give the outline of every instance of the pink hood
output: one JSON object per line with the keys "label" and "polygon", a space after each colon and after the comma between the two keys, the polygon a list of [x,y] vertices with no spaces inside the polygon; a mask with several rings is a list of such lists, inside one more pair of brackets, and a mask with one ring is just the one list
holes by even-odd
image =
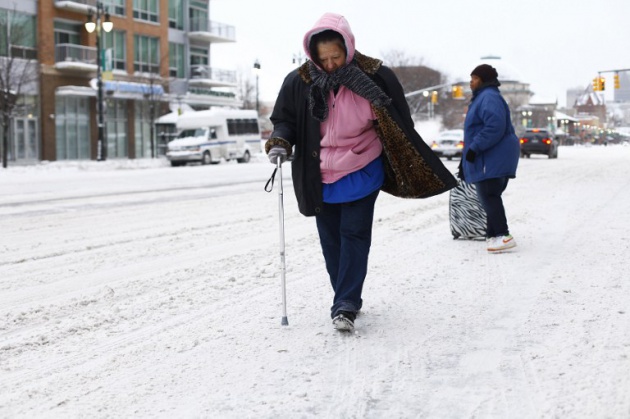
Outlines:
{"label": "pink hood", "polygon": [[351,62],[354,56],[355,50],[355,39],[349,24],[347,20],[341,15],[333,13],[325,13],[305,35],[303,39],[303,45],[306,55],[312,60],[310,53],[309,46],[312,36],[326,30],[332,30],[341,34],[344,40],[347,51],[346,64]]}

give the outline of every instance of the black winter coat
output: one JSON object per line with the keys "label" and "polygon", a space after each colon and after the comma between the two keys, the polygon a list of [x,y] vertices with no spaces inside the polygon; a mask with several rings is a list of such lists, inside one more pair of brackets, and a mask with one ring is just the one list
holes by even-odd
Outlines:
{"label": "black winter coat", "polygon": [[[383,145],[383,151],[385,171],[385,181],[381,189],[395,196],[406,198],[425,198],[445,192],[454,187],[458,182],[415,130],[403,89],[394,73],[379,60],[363,55],[356,51],[355,58],[359,67],[380,86],[392,100],[391,104],[385,107],[372,106],[377,118],[376,128]],[[306,216],[316,215],[322,211],[322,185],[320,167],[320,122],[311,116],[308,104],[309,89],[312,83],[306,63],[286,76],[270,118],[275,128],[266,145],[266,153],[273,145],[282,145],[290,156],[293,152],[292,175],[294,188],[300,212]]]}

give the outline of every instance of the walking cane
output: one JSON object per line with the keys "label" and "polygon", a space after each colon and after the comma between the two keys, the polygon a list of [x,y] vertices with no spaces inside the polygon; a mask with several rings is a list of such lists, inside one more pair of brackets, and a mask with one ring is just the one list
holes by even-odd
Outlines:
{"label": "walking cane", "polygon": [[273,188],[273,183],[276,173],[279,175],[278,199],[279,211],[280,258],[281,264],[280,270],[282,297],[282,305],[283,307],[281,323],[284,327],[288,325],[286,302],[286,276],[285,253],[284,215],[283,198],[282,169],[282,164],[281,160],[278,156],[276,163],[276,168],[265,186],[265,191],[270,192]]}
{"label": "walking cane", "polygon": [[276,162],[279,178],[278,198],[279,208],[280,254],[281,265],[280,269],[282,296],[282,303],[283,307],[281,324],[284,326],[288,325],[286,302],[286,276],[285,253],[284,215],[283,198],[282,166],[281,168],[282,163],[281,158],[278,157]]}

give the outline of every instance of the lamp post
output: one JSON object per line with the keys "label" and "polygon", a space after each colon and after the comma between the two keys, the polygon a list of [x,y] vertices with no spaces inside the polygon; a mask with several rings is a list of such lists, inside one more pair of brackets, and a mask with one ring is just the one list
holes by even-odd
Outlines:
{"label": "lamp post", "polygon": [[522,123],[524,127],[530,128],[532,125],[532,111],[522,111],[523,119]]}
{"label": "lamp post", "polygon": [[555,131],[555,123],[556,117],[554,116],[547,116],[548,123],[548,127],[550,131],[550,132],[554,133]]}
{"label": "lamp post", "polygon": [[253,66],[254,72],[256,76],[256,109],[258,113],[259,111],[259,75],[261,68],[261,66],[257,58]]}
{"label": "lamp post", "polygon": [[[101,2],[96,2],[96,9],[88,12],[87,22],[85,23],[85,27],[88,33],[96,32],[97,74],[97,104],[98,122],[97,161],[101,161],[106,160],[107,150],[106,140],[104,136],[103,93],[102,82],[102,52],[101,29],[109,33],[113,28],[113,24],[110,20],[110,15]],[[96,21],[91,20],[95,12]]]}

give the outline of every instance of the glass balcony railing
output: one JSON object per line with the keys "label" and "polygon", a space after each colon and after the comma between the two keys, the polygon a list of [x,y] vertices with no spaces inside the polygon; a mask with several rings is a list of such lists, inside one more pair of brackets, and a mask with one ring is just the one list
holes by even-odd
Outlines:
{"label": "glass balcony railing", "polygon": [[191,79],[201,79],[210,80],[218,82],[233,84],[237,84],[237,78],[236,71],[220,69],[215,68],[205,65],[193,65],[191,69]]}
{"label": "glass balcony railing", "polygon": [[[86,12],[97,8],[97,2],[100,0],[54,0],[57,7],[59,7],[76,12]],[[125,17],[126,15],[125,11],[126,11],[124,4],[116,4],[112,1],[106,1],[104,5],[107,11],[114,15]]]}
{"label": "glass balcony railing", "polygon": [[190,18],[190,32],[203,32],[208,33],[216,37],[221,38],[228,39],[234,41],[236,40],[235,33],[235,27],[230,25],[225,24],[213,21],[210,21],[205,18]]}
{"label": "glass balcony railing", "polygon": [[82,7],[89,6],[93,8],[96,8],[96,4],[98,0],[55,0],[55,4],[62,4],[66,5],[70,3],[74,3],[78,6],[84,6]]}
{"label": "glass balcony railing", "polygon": [[70,62],[83,63],[92,65],[96,65],[97,57],[96,52],[96,48],[73,44],[59,44],[55,46],[55,63]]}

